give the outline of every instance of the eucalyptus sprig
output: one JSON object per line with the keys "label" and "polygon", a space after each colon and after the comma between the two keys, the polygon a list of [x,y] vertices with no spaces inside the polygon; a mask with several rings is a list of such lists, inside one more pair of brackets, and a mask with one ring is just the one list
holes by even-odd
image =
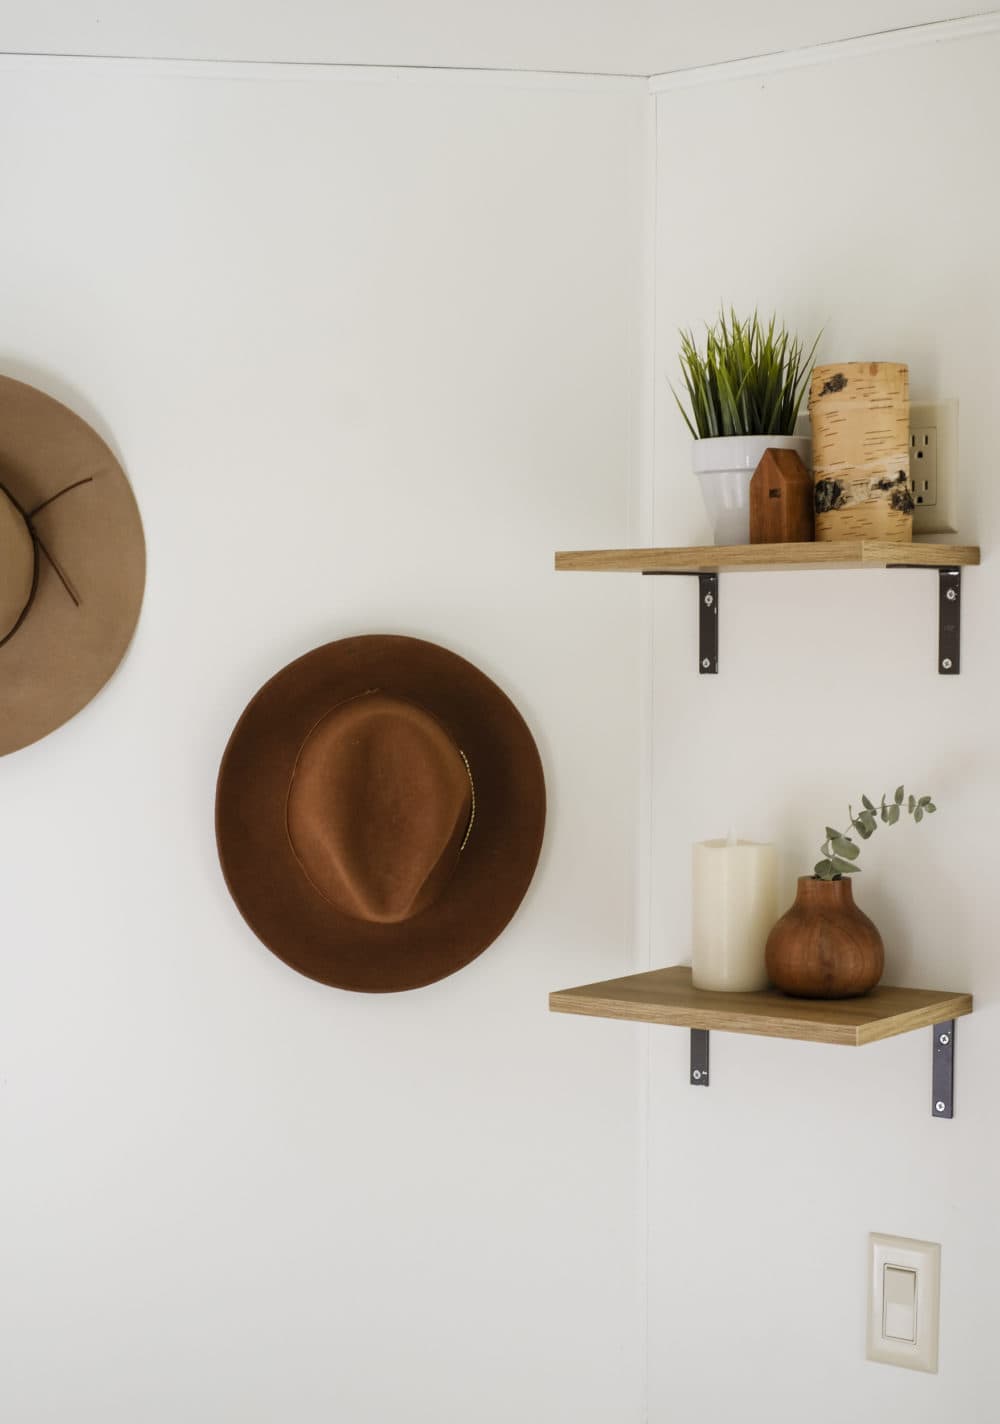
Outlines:
{"label": "eucalyptus sprig", "polygon": [[793,435],[819,337],[807,353],[802,343],[772,316],[765,327],[756,312],[744,321],[732,310],[722,311],[714,325],[707,328],[703,355],[692,332],[682,330],[680,362],[690,408],[690,416],[674,389],[675,399],[694,439],[750,435]]}
{"label": "eucalyptus sprig", "polygon": [[[862,809],[855,815],[853,807],[849,806],[851,827],[862,840],[868,840],[874,833],[879,823],[893,825],[898,822],[904,809],[918,824],[928,814],[934,813],[937,809],[931,797],[926,795],[918,797],[905,794],[904,785],[899,785],[890,802],[883,793],[878,807],[866,796],[862,796]],[[822,858],[815,866],[815,876],[822,880],[832,880],[861,871],[857,861],[860,849],[848,832],[840,832],[826,826],[826,838],[821,849]]]}

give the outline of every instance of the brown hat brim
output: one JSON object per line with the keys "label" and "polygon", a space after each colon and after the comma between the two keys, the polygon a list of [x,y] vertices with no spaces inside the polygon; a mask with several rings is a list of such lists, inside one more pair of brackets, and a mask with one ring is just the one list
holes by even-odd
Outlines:
{"label": "brown hat brim", "polygon": [[0,649],[0,756],[15,751],[47,735],[79,712],[109,680],[126,652],[139,616],[145,580],[145,547],[140,516],[127,477],[107,445],[89,425],[67,407],[32,386],[0,376],[0,481],[30,520],[39,548],[37,589],[19,628]]}
{"label": "brown hat brim", "polygon": [[[498,686],[466,660],[438,645],[403,636],[371,635],[330,642],[286,666],[257,693],[236,725],[223,757],[217,785],[216,830],[220,860],[228,888],[251,929],[276,956],[306,976],[335,987],[366,992],[389,992],[419,988],[448,976],[475,959],[503,931],[527,891],[540,853],[545,817],[545,790],[542,766],[532,735],[516,708]],[[470,762],[475,787],[477,819],[446,890],[422,913],[400,924],[373,924],[341,914],[310,884],[294,856],[286,831],[286,801],[296,757],[308,732],[333,706],[376,688],[426,707],[449,731]]]}

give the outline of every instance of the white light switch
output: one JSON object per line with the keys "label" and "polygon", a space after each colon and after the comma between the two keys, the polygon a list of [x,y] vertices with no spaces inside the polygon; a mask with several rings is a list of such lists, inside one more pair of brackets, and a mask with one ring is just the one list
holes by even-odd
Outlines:
{"label": "white light switch", "polygon": [[938,1244],[872,1233],[869,1242],[868,1359],[929,1372],[936,1372],[938,1367],[938,1339],[940,1248]]}
{"label": "white light switch", "polygon": [[883,1337],[915,1343],[916,1338],[916,1271],[886,1264],[883,1273]]}

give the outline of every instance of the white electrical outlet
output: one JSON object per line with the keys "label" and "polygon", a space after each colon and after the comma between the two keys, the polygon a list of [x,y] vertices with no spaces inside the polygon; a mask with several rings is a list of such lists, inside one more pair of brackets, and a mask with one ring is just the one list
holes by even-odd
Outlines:
{"label": "white electrical outlet", "polygon": [[920,427],[914,426],[911,420],[910,441],[910,471],[915,507],[936,506],[938,492],[937,469],[937,430],[935,426]]}
{"label": "white electrical outlet", "polygon": [[951,400],[932,403],[910,403],[910,471],[914,502],[913,531],[917,534],[953,533],[957,531],[956,498],[958,451],[958,401]]}

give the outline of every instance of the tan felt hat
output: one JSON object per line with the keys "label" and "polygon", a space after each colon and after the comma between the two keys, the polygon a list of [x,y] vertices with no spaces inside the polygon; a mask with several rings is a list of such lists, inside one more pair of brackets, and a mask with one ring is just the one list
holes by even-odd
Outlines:
{"label": "tan felt hat", "polygon": [[79,712],[111,677],[128,647],[139,615],[145,580],[145,546],[139,513],[128,480],[113,454],[90,426],[62,404],[29,385],[0,376],[0,755],[15,751],[47,735]]}
{"label": "tan felt hat", "polygon": [[252,930],[279,958],[310,978],[348,990],[387,992],[427,986],[465,966],[495,940],[512,917],[531,883],[541,846],[546,814],[542,764],[529,729],[508,697],[476,667],[443,647],[406,636],[371,635],[330,642],[288,665],[259,690],[236,725],[222,760],[217,786],[216,829],[220,860],[229,890]]}

